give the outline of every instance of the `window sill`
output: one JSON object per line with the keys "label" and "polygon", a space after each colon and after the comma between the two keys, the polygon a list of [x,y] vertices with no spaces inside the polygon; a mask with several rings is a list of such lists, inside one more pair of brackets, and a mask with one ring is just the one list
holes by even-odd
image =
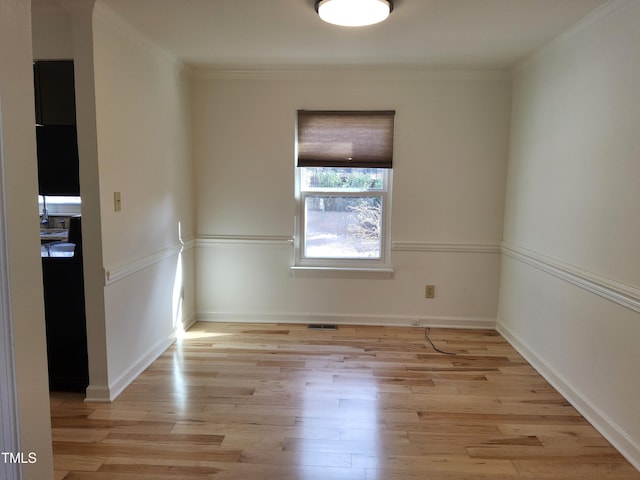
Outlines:
{"label": "window sill", "polygon": [[331,278],[354,279],[389,279],[393,277],[394,270],[391,268],[363,268],[341,267],[321,267],[299,266],[293,266],[289,268],[293,277],[306,278]]}

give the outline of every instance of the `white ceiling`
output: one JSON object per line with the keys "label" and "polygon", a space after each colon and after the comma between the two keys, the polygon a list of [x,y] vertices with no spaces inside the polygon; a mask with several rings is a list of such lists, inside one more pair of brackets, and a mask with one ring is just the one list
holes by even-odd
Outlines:
{"label": "white ceiling", "polygon": [[101,0],[112,10],[155,43],[188,63],[227,66],[308,65],[396,65],[460,68],[502,69],[511,67],[607,1],[605,0],[395,0],[395,8],[388,20],[382,24],[352,29],[330,25],[321,21],[313,8],[314,0]]}

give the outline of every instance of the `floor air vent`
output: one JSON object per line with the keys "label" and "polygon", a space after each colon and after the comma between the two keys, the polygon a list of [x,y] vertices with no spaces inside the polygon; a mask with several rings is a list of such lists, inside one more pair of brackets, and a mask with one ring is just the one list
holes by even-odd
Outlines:
{"label": "floor air vent", "polygon": [[308,329],[330,330],[337,330],[337,325],[333,324],[309,324]]}

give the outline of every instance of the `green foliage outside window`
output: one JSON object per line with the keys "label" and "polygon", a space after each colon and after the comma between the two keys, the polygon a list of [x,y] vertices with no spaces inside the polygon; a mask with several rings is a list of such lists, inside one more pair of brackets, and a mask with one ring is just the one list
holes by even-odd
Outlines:
{"label": "green foliage outside window", "polygon": [[310,173],[308,186],[312,188],[338,188],[368,190],[380,190],[383,186],[382,176],[377,169],[357,169],[324,167],[322,168],[309,168]]}

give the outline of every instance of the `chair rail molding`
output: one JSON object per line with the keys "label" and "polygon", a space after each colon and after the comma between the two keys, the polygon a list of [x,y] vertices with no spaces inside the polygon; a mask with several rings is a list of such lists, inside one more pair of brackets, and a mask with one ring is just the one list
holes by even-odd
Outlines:
{"label": "chair rail molding", "polygon": [[502,247],[502,253],[506,255],[581,288],[632,310],[640,313],[640,289],[614,280],[607,277],[558,260],[527,248],[503,242]]}
{"label": "chair rail molding", "polygon": [[194,242],[197,247],[209,247],[221,245],[237,245],[241,246],[256,245],[285,245],[283,246],[293,245],[293,237],[285,235],[203,235],[199,235]]}
{"label": "chair rail molding", "polygon": [[147,255],[132,259],[126,263],[110,267],[104,267],[105,277],[105,286],[108,286],[126,277],[134,274],[140,271],[164,260],[173,257],[194,246],[195,242],[192,240],[191,240],[168,246],[150,253]]}
{"label": "chair rail molding", "polygon": [[421,252],[440,252],[463,253],[488,253],[497,254],[501,253],[501,248],[500,244],[471,243],[440,243],[426,242],[408,241],[394,240],[392,243],[392,251],[398,251]]}

